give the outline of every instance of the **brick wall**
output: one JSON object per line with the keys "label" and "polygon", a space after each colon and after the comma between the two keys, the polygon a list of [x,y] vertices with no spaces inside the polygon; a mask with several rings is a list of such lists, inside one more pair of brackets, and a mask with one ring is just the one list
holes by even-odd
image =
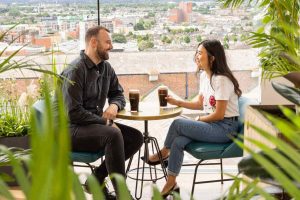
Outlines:
{"label": "brick wall", "polygon": [[241,71],[233,71],[234,76],[235,76],[239,83],[240,88],[244,94],[249,92],[253,89],[258,85],[258,77],[251,77],[252,70],[243,70]]}
{"label": "brick wall", "polygon": [[[124,93],[127,98],[129,89],[139,89],[141,94],[141,96],[145,96],[157,87],[162,84],[167,86],[175,93],[179,96],[183,98],[185,98],[186,94],[186,73],[161,73],[163,74],[159,74],[159,77],[157,81],[150,82],[149,79],[149,75],[147,74],[131,75],[119,75],[119,80],[124,89]],[[198,90],[199,82],[197,76],[193,73],[187,73],[188,85],[188,90],[189,92],[188,97],[191,97],[197,94],[199,89]]]}
{"label": "brick wall", "polygon": [[[140,89],[141,96],[145,96],[157,87],[162,84],[167,86],[176,94],[182,98],[186,98],[186,74],[187,74],[188,86],[188,98],[193,97],[198,94],[199,88],[199,79],[197,75],[193,72],[187,73],[164,73],[158,75],[158,81],[149,82],[149,74],[139,74],[135,75],[129,74],[122,74],[118,75],[120,82],[124,89],[124,93],[127,98],[129,89]],[[13,92],[9,92],[14,96],[19,96],[22,92],[26,91],[26,87],[34,80],[34,84],[38,85],[38,79],[17,79],[13,81],[9,79],[4,80],[0,80],[0,88],[2,93],[11,91]],[[233,72],[239,83],[243,93],[246,93],[250,91],[258,85],[258,81],[257,78],[251,78],[251,71],[244,71],[235,71]]]}

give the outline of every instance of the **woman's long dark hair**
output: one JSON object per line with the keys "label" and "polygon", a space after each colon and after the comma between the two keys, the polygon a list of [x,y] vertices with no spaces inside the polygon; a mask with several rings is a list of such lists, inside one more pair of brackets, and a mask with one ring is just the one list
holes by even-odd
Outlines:
{"label": "woman's long dark hair", "polygon": [[[213,64],[209,67],[211,67],[212,74],[211,78],[214,75],[222,75],[228,77],[232,82],[234,86],[234,90],[236,94],[240,97],[242,93],[242,91],[240,90],[238,81],[236,79],[229,68],[227,63],[224,49],[220,41],[216,40],[205,40],[198,44],[197,50],[200,45],[201,45],[206,49],[208,56],[208,60]],[[196,52],[195,57],[196,59],[197,54]]]}

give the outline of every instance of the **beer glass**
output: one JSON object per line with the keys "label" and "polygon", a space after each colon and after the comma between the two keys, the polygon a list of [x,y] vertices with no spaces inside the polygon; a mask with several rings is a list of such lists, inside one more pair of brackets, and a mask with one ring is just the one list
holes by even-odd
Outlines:
{"label": "beer glass", "polygon": [[138,112],[139,110],[139,101],[140,95],[139,90],[134,89],[130,89],[132,90],[129,90],[129,94],[130,108],[131,112]]}
{"label": "beer glass", "polygon": [[167,106],[167,102],[166,98],[168,95],[168,88],[165,86],[161,86],[158,88],[158,92],[160,107],[165,107]]}

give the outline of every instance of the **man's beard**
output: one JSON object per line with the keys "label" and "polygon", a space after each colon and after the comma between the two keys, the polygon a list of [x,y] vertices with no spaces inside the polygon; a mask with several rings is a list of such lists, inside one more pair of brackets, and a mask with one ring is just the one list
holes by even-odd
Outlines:
{"label": "man's beard", "polygon": [[100,59],[103,60],[108,60],[109,58],[109,54],[103,50],[98,48],[97,49],[97,53]]}

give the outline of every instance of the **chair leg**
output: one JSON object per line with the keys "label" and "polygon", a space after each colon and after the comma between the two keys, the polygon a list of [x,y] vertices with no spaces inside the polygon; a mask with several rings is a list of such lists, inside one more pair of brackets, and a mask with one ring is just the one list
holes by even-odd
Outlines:
{"label": "chair leg", "polygon": [[[84,165],[82,164],[74,164],[76,163],[72,161],[71,164],[73,168],[74,171],[75,169],[75,167],[86,167],[90,168],[91,172],[91,174],[95,174],[95,166],[92,165],[88,163],[80,162],[83,163],[84,163]],[[83,185],[87,185],[84,183],[80,184]]]}
{"label": "chair leg", "polygon": [[199,167],[203,160],[200,160],[196,165],[194,173],[193,183],[192,188],[191,195],[191,199],[192,199],[194,192],[195,185],[196,183],[196,179],[198,167]]}
{"label": "chair leg", "polygon": [[221,174],[221,184],[223,184],[223,170],[222,157],[220,160]]}
{"label": "chair leg", "polygon": [[131,159],[129,159],[126,171],[126,179],[127,177],[127,173],[129,172],[133,158],[133,157],[133,156],[129,158]]}

